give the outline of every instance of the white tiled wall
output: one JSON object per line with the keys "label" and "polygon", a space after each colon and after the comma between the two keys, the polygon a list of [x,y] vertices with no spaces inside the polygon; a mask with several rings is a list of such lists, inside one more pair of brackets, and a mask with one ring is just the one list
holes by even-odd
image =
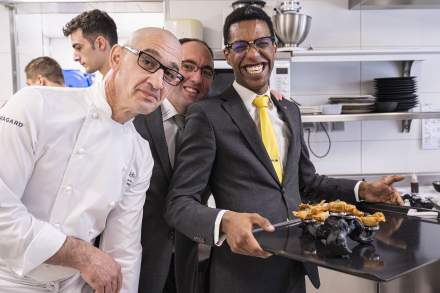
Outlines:
{"label": "white tiled wall", "polygon": [[[310,45],[316,49],[325,48],[427,47],[440,47],[440,10],[374,10],[370,11],[348,10],[348,0],[302,0],[303,12],[313,16],[310,34],[302,45],[306,48]],[[332,148],[328,157],[321,159],[311,157],[319,172],[329,174],[411,172],[440,172],[440,164],[435,164],[439,159],[440,151],[427,151],[421,149],[421,121],[414,120],[410,133],[400,133],[400,123],[396,121],[370,121],[345,123],[345,130],[341,132],[331,132]],[[373,78],[399,76],[401,68],[398,62],[350,62],[348,63],[308,63],[295,64],[293,71],[292,92],[295,99],[306,106],[325,102],[332,95],[374,94]],[[169,14],[171,18],[196,18],[204,24],[204,39],[216,50],[221,49],[223,17],[233,1],[170,0]],[[419,98],[421,102],[431,102],[440,105],[440,54],[423,56],[424,61],[414,66],[413,73],[417,75]],[[0,43],[0,64],[5,64],[1,71],[0,88],[0,99],[12,92],[12,76],[10,68],[10,43],[5,41]],[[8,10],[0,5],[0,36],[2,40],[9,40]],[[323,133],[312,133],[311,137],[312,149],[319,153],[326,150],[327,138]],[[29,38],[19,45],[30,44],[37,48],[41,41]],[[23,60],[31,58],[24,48],[20,56]],[[272,6],[278,1],[271,0],[266,3]],[[42,21],[34,23],[34,29]]]}
{"label": "white tiled wall", "polygon": [[9,19],[8,10],[4,7],[0,5],[0,38],[3,42],[0,42],[0,64],[2,64],[2,67],[0,71],[0,106],[12,93],[12,78],[11,55],[10,40]]}
{"label": "white tiled wall", "polygon": [[[312,16],[312,24],[310,34],[301,46],[306,47],[311,46],[316,49],[327,48],[428,47],[440,47],[440,10],[376,10],[370,11],[348,10],[348,0],[301,0],[303,12]],[[328,156],[323,159],[311,157],[319,172],[329,174],[345,174],[405,172],[440,172],[440,157],[440,151],[421,150],[421,122],[414,119],[410,133],[400,133],[400,121],[369,121],[345,123],[345,132],[331,132],[332,148]],[[305,105],[313,105],[325,102],[330,95],[374,94],[373,79],[379,77],[387,77],[400,76],[401,64],[396,62],[350,62],[348,63],[302,63],[294,65],[292,83],[294,99]],[[220,49],[223,12],[232,1],[193,1],[171,0],[170,14],[172,18],[189,17],[201,20],[205,27],[205,39],[214,49]],[[423,56],[424,61],[413,66],[413,74],[417,75],[419,98],[420,102],[431,102],[440,104],[440,54]],[[316,153],[321,154],[327,150],[327,137],[322,133],[312,133],[310,140],[312,148]],[[275,1],[265,1],[270,5],[274,5]]]}

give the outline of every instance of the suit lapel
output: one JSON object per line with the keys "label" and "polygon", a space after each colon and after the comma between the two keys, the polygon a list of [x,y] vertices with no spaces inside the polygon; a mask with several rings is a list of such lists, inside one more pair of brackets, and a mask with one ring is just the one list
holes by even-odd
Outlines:
{"label": "suit lapel", "polygon": [[295,143],[294,139],[296,131],[297,131],[298,125],[295,125],[293,117],[295,116],[294,111],[290,107],[292,106],[288,102],[284,101],[277,101],[273,96],[272,98],[273,102],[277,108],[279,113],[281,113],[282,119],[286,122],[291,134],[290,140],[288,142],[288,150],[286,156],[286,164],[283,170],[283,178],[284,176],[283,184],[294,175],[290,173],[294,170],[292,165],[295,161],[292,157],[294,153],[294,149]]}
{"label": "suit lapel", "polygon": [[250,148],[275,180],[279,183],[279,181],[276,174],[271,161],[263,144],[260,136],[257,130],[255,123],[250,116],[240,97],[232,86],[226,90],[222,96],[225,98],[225,103],[223,103],[223,107],[230,116],[248,143]]}
{"label": "suit lapel", "polygon": [[148,129],[151,135],[151,139],[150,143],[153,143],[159,158],[159,161],[167,177],[167,178],[171,178],[172,169],[171,164],[169,158],[168,149],[165,137],[162,118],[161,108],[159,108],[150,114],[146,116],[145,122]]}

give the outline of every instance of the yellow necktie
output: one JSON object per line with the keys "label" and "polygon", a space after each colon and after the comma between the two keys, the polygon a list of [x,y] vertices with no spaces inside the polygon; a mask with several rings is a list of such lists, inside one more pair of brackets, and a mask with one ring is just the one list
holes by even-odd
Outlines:
{"label": "yellow necktie", "polygon": [[279,154],[279,150],[275,134],[272,125],[271,121],[269,117],[268,108],[269,96],[257,96],[253,101],[253,105],[257,107],[259,116],[259,126],[262,139],[263,143],[270,158],[278,178],[281,183],[283,176],[282,166]]}

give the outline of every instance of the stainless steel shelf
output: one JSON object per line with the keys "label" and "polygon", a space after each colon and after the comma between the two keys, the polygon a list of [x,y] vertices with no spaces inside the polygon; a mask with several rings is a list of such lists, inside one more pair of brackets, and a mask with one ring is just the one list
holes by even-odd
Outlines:
{"label": "stainless steel shelf", "polygon": [[[425,59],[427,55],[436,54],[440,54],[440,47],[430,47],[428,48],[373,48],[351,49],[315,49],[311,50],[307,49],[303,50],[292,50],[292,48],[278,48],[276,59],[281,60],[286,59],[294,63],[297,62],[352,62],[375,61],[421,61]],[[214,60],[225,60],[224,55],[222,51],[214,51]]]}
{"label": "stainless steel shelf", "polygon": [[375,113],[353,114],[329,115],[302,115],[302,123],[313,122],[346,122],[353,121],[376,120],[401,120],[424,119],[440,119],[440,112],[394,112],[390,113]]}
{"label": "stainless steel shelf", "polygon": [[389,0],[385,1],[381,0],[349,0],[349,9],[357,10],[362,9],[376,10],[379,9],[436,9],[440,9],[440,4],[438,0]]}
{"label": "stainless steel shelf", "polygon": [[[292,62],[346,62],[379,61],[421,61],[427,58],[423,55],[436,54],[440,54],[440,48],[436,47],[430,48],[403,48],[363,49],[330,50],[315,50],[293,51],[291,59]],[[283,48],[279,50],[287,50]]]}

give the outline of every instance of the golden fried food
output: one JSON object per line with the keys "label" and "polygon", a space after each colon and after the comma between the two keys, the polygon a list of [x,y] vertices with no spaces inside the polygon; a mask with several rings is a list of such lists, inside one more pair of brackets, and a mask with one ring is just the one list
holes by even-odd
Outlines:
{"label": "golden fried food", "polygon": [[358,210],[355,205],[349,204],[347,204],[346,207],[345,212],[346,212],[355,216],[358,217],[364,216],[364,212]]}
{"label": "golden fried food", "polygon": [[312,205],[304,203],[300,203],[299,206],[299,210],[304,210],[309,209],[313,206]]}
{"label": "golden fried food", "polygon": [[320,222],[324,222],[329,216],[329,212],[327,211],[323,212],[322,212],[315,214],[312,215],[312,219],[317,221]]}
{"label": "golden fried food", "polygon": [[297,211],[294,211],[292,212],[294,216],[301,219],[302,220],[308,220],[312,218],[310,212],[310,210],[301,210]]}
{"label": "golden fried food", "polygon": [[359,218],[364,225],[369,227],[373,227],[377,226],[380,222],[385,222],[385,217],[383,213],[381,212],[377,212],[371,215],[360,217]]}
{"label": "golden fried food", "polygon": [[300,203],[299,206],[299,210],[313,209],[318,211],[316,212],[323,211],[327,211],[328,209],[328,204],[324,202],[326,201],[324,200],[317,204],[312,204]]}
{"label": "golden fried food", "polygon": [[377,226],[381,222],[385,222],[385,217],[383,213],[379,212],[373,213],[375,214],[365,216],[365,213],[357,209],[356,205],[349,204],[343,201],[338,200],[328,203],[322,201],[317,204],[309,204],[301,203],[299,206],[299,210],[293,212],[293,215],[303,220],[310,220],[312,219],[320,222],[324,222],[329,216],[329,212],[345,213],[356,216],[365,226],[372,227]]}
{"label": "golden fried food", "polygon": [[347,206],[348,204],[346,202],[338,200],[331,202],[327,205],[329,205],[329,211],[334,212],[346,212]]}

